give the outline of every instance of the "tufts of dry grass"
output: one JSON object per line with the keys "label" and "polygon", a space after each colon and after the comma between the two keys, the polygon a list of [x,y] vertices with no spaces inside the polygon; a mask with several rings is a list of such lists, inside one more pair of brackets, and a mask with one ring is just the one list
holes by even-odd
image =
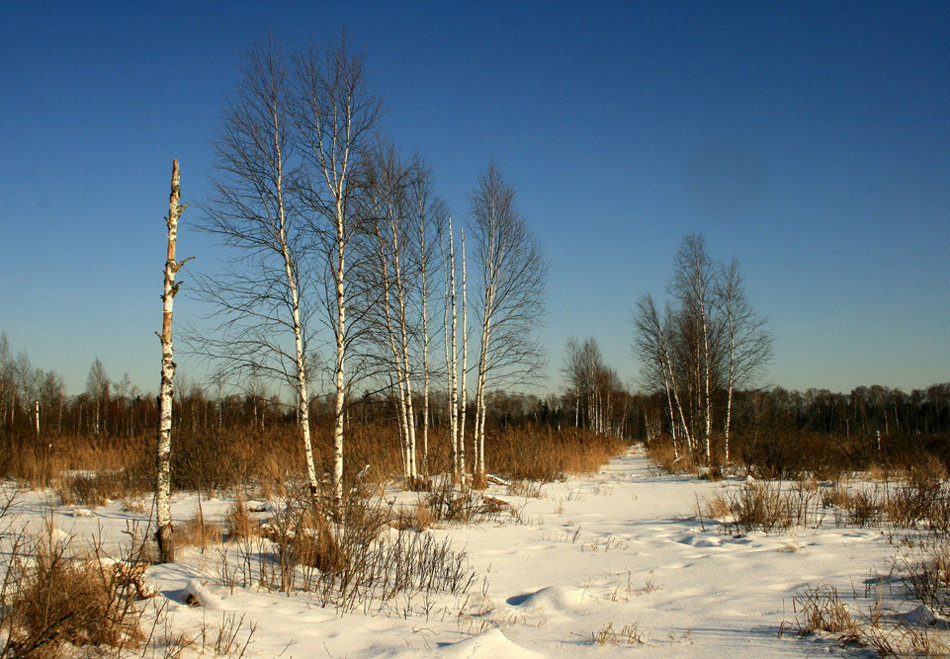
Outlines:
{"label": "tufts of dry grass", "polygon": [[839,597],[837,589],[832,586],[822,585],[805,589],[796,594],[793,600],[795,620],[799,635],[804,636],[819,632],[835,633],[839,639],[848,642],[859,642],[863,635],[859,624],[851,614],[851,608]]}
{"label": "tufts of dry grass", "polygon": [[219,525],[206,519],[199,499],[199,504],[194,516],[183,523],[176,526],[175,533],[175,543],[180,546],[191,546],[199,548],[202,552],[212,545],[221,544],[224,533]]}
{"label": "tufts of dry grass", "polygon": [[140,647],[147,640],[140,626],[140,613],[133,604],[139,595],[135,580],[128,578],[126,571],[116,567],[127,564],[107,559],[98,546],[85,553],[73,552],[71,539],[60,537],[49,522],[46,533],[40,538],[28,538],[21,533],[14,537],[0,592],[0,636],[6,636],[0,643],[0,655],[44,659],[54,659],[65,656],[69,647],[86,646],[110,648],[115,652]]}
{"label": "tufts of dry grass", "polygon": [[242,495],[239,493],[227,512],[225,520],[225,531],[229,540],[234,541],[241,541],[261,534],[261,523],[256,519],[252,518]]}
{"label": "tufts of dry grass", "polygon": [[543,484],[532,481],[524,481],[514,480],[507,484],[508,495],[539,499],[543,498]]}
{"label": "tufts of dry grass", "polygon": [[56,484],[55,490],[59,496],[63,504],[67,506],[78,505],[89,507],[97,507],[105,505],[112,499],[132,498],[139,493],[138,488],[133,488],[122,470],[112,471],[84,472],[60,476]]}
{"label": "tufts of dry grass", "polygon": [[613,622],[605,624],[599,631],[591,633],[591,642],[598,647],[613,646],[618,646],[623,645],[628,646],[643,645],[644,641],[642,637],[642,633],[637,623],[633,623],[626,625],[620,630],[615,630]]}
{"label": "tufts of dry grass", "polygon": [[424,498],[419,498],[412,507],[398,507],[393,510],[390,525],[397,530],[414,530],[418,532],[423,532],[432,526],[437,520],[433,510]]}
{"label": "tufts of dry grass", "polygon": [[[440,592],[463,596],[471,588],[474,578],[464,553],[452,551],[448,538],[440,542],[430,534],[392,530],[394,525],[408,528],[428,525],[423,507],[417,508],[415,521],[409,513],[393,522],[391,510],[375,506],[356,492],[345,498],[336,522],[327,508],[315,508],[308,492],[301,491],[286,502],[262,529],[263,537],[257,539],[257,547],[246,541],[245,558],[236,566],[223,566],[231,585],[251,585],[286,592],[302,591],[313,593],[320,605],[350,612],[360,606],[367,612],[387,611],[389,607],[408,607],[397,611],[399,615],[408,615],[414,611],[415,594]],[[250,556],[264,554],[273,552],[275,560],[261,562],[258,569],[251,566]]]}

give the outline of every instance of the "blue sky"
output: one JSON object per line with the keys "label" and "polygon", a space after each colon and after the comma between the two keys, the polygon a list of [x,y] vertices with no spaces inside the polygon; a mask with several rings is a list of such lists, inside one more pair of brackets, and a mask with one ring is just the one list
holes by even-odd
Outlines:
{"label": "blue sky", "polygon": [[[644,292],[663,298],[677,248],[685,233],[702,232],[714,257],[740,259],[751,299],[775,331],[775,356],[766,381],[786,387],[840,390],[876,383],[911,390],[950,378],[950,3],[528,2],[198,2],[8,2],[0,26],[0,221],[4,237],[0,273],[0,329],[39,366],[62,373],[72,394],[82,390],[90,364],[98,355],[115,381],[126,372],[141,389],[155,391],[158,384],[161,275],[171,160],[180,158],[184,200],[202,202],[212,164],[210,146],[225,98],[236,87],[239,56],[268,32],[288,47],[337,40],[344,27],[365,58],[371,81],[386,102],[385,128],[401,151],[425,156],[457,219],[467,212],[466,195],[491,157],[517,192],[521,211],[543,243],[551,263],[544,340],[549,348],[549,382],[556,386],[567,336],[595,337],[608,363],[633,385],[638,368],[630,353],[631,308]],[[193,206],[184,215],[178,254],[197,258],[185,268],[213,268],[216,253],[208,238],[189,228],[201,212]],[[176,302],[176,322],[185,323],[201,310],[183,294]]]}

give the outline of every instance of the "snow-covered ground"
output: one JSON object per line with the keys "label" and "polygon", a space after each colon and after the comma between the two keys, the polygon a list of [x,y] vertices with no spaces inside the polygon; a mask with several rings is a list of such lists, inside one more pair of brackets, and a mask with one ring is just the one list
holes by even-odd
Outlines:
{"label": "snow-covered ground", "polygon": [[[778,632],[794,622],[793,597],[803,587],[827,584],[850,598],[853,591],[863,596],[868,582],[885,573],[898,550],[891,532],[823,524],[822,528],[735,537],[692,517],[698,503],[743,483],[737,481],[713,482],[658,474],[643,455],[633,450],[592,476],[543,485],[540,498],[510,496],[500,486],[493,495],[511,502],[520,511],[519,520],[429,529],[438,539],[449,537],[456,551],[464,551],[478,579],[467,597],[444,594],[407,614],[395,606],[386,614],[345,613],[320,607],[312,596],[225,587],[222,576],[228,569],[222,548],[179,550],[178,563],[147,569],[162,595],[148,605],[163,604],[169,628],[219,627],[230,618],[242,642],[253,627],[247,656],[362,658],[377,657],[704,657],[748,658],[826,656],[830,651],[851,656],[872,656],[867,649],[843,647],[828,640]],[[20,519],[38,518],[53,506],[55,526],[79,539],[92,535],[122,539],[132,520],[145,517],[116,502],[90,511],[54,505],[54,495],[34,492],[23,495],[15,506]],[[172,509],[177,521],[194,516],[195,496],[178,496]],[[203,501],[203,514],[211,520],[224,514],[229,501]],[[410,503],[418,495],[392,491],[386,496]],[[191,608],[183,603],[189,592],[205,605]]]}

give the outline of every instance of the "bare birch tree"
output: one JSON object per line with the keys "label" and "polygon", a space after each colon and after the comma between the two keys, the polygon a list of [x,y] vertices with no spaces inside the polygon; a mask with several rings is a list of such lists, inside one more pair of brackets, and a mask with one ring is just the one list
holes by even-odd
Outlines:
{"label": "bare birch tree", "polygon": [[736,388],[748,384],[762,371],[772,356],[772,336],[767,327],[767,319],[757,314],[747,296],[737,257],[733,258],[728,267],[721,267],[717,283],[716,297],[722,320],[726,367],[725,377],[727,389],[726,415],[723,426],[724,432],[724,455],[727,462],[730,458],[730,438],[734,393]]}
{"label": "bare birch tree", "polygon": [[567,377],[571,392],[575,400],[575,427],[585,427],[593,432],[603,434],[617,434],[620,430],[619,424],[614,424],[613,416],[616,399],[621,392],[620,380],[615,371],[606,365],[597,342],[591,336],[581,343],[574,337],[568,339],[565,362],[562,370]]}
{"label": "bare birch tree", "polygon": [[677,380],[678,369],[674,363],[673,343],[675,342],[670,321],[671,312],[668,306],[665,319],[661,320],[652,297],[648,294],[639,300],[634,316],[635,335],[633,348],[642,365],[641,380],[645,386],[656,388],[660,382],[667,397],[673,443],[674,457],[678,457],[678,428],[682,428],[685,433],[688,451],[694,450],[694,443],[680,397],[680,390]]}
{"label": "bare birch tree", "polygon": [[110,398],[110,381],[104,365],[97,356],[91,366],[87,377],[86,392],[92,401],[93,407],[93,434],[99,435],[101,431],[102,421],[102,413]]}
{"label": "bare birch tree", "polygon": [[411,310],[417,291],[417,266],[410,257],[415,255],[415,249],[410,250],[415,231],[408,195],[412,173],[410,168],[401,162],[392,147],[388,146],[378,153],[366,167],[364,184],[370,201],[367,214],[373,216],[373,232],[376,239],[375,259],[379,264],[372,277],[383,297],[372,314],[381,329],[380,342],[388,347],[390,373],[395,372],[398,422],[402,437],[404,476],[408,484],[418,476],[413,392],[414,360],[411,348],[419,331],[417,320]]}
{"label": "bare birch tree", "polygon": [[718,324],[712,314],[715,301],[715,264],[706,251],[705,240],[700,234],[688,234],[677,252],[671,291],[678,304],[681,336],[685,339],[680,347],[689,351],[689,358],[683,361],[688,364],[690,379],[693,389],[691,400],[696,400],[695,408],[698,414],[704,443],[704,454],[707,464],[711,463],[712,453],[711,449],[713,416],[712,394],[714,387],[714,381],[718,375]]}
{"label": "bare birch tree", "polygon": [[712,431],[715,414],[712,401],[725,397],[725,410],[719,414],[724,428],[723,457],[729,461],[734,393],[737,387],[749,385],[764,368],[771,356],[771,336],[766,327],[766,320],[758,316],[746,296],[737,259],[726,268],[708,255],[702,235],[690,234],[685,237],[676,257],[674,275],[669,287],[672,299],[661,318],[650,295],[641,298],[634,313],[634,352],[641,360],[643,385],[666,391],[675,452],[678,446],[678,432],[682,429],[688,450],[695,455],[702,444],[702,456],[710,467],[713,461]]}
{"label": "bare birch tree", "polygon": [[351,289],[358,281],[347,272],[354,241],[366,232],[365,219],[360,217],[354,198],[359,194],[360,166],[373,148],[378,120],[382,112],[382,101],[368,86],[362,56],[351,53],[345,34],[339,44],[325,50],[313,47],[297,60],[297,94],[300,99],[296,120],[303,144],[302,155],[306,176],[303,185],[305,203],[312,214],[314,235],[321,237],[333,295],[328,306],[328,319],[335,341],[335,358],[333,364],[334,408],[333,487],[335,508],[339,508],[343,492],[344,410],[348,387],[346,361],[359,335],[359,323],[353,323],[352,304],[361,296]]}
{"label": "bare birch tree", "polygon": [[486,387],[504,381],[522,380],[537,370],[542,361],[542,352],[532,333],[542,318],[546,267],[540,244],[531,233],[516,207],[513,188],[504,181],[494,162],[490,162],[470,196],[470,232],[475,244],[474,253],[481,277],[479,288],[480,334],[476,392],[475,436],[473,470],[477,483],[485,474],[485,453]]}
{"label": "bare birch tree", "polygon": [[420,156],[415,156],[412,161],[413,175],[410,182],[410,201],[417,228],[418,247],[417,260],[419,275],[419,311],[421,316],[422,336],[422,350],[421,354],[423,386],[422,451],[422,469],[424,477],[429,475],[429,447],[428,434],[430,422],[430,391],[431,369],[429,357],[430,335],[429,313],[430,295],[430,282],[438,263],[434,257],[433,243],[442,232],[448,214],[446,205],[443,199],[435,194],[432,173]]}
{"label": "bare birch tree", "polygon": [[292,87],[286,58],[274,43],[265,43],[254,48],[243,61],[243,78],[234,97],[226,105],[221,130],[215,144],[217,173],[204,229],[218,236],[229,250],[230,264],[226,271],[203,281],[202,294],[223,321],[203,344],[207,352],[224,360],[224,372],[237,370],[246,377],[273,376],[290,385],[295,394],[297,419],[311,493],[316,506],[319,482],[313,456],[309,420],[310,328],[311,306],[307,301],[311,285],[312,257],[309,226],[292,191],[299,172],[296,163]]}
{"label": "bare birch tree", "polygon": [[444,282],[444,300],[443,311],[445,360],[447,380],[449,427],[449,457],[453,482],[458,483],[464,475],[464,444],[460,436],[459,419],[459,385],[458,322],[459,311],[458,304],[458,290],[456,278],[456,263],[452,219],[449,215],[447,224],[448,244],[448,258],[446,258],[444,235],[440,235],[440,249],[445,273]]}
{"label": "bare birch tree", "polygon": [[173,338],[173,303],[180,286],[176,281],[176,275],[186,260],[179,263],[176,259],[176,250],[179,218],[187,205],[180,202],[180,172],[178,159],[173,161],[169,213],[166,218],[167,230],[167,257],[164,274],[163,309],[163,321],[161,334],[162,354],[161,381],[159,403],[160,407],[156,464],[157,473],[156,498],[157,529],[156,534],[160,563],[173,563],[175,559],[175,545],[170,505],[171,471],[172,421],[175,370]]}
{"label": "bare birch tree", "polygon": [[[444,205],[432,190],[431,174],[420,157],[415,156],[405,163],[398,157],[392,146],[385,146],[365,168],[366,216],[372,217],[376,247],[373,256],[378,265],[372,275],[375,288],[380,291],[380,298],[367,315],[379,330],[375,332],[376,342],[388,356],[384,361],[388,375],[395,373],[397,415],[402,437],[404,477],[415,480],[427,472],[427,442],[430,365],[428,357],[430,334],[428,319],[428,279],[433,266],[430,235],[440,230],[439,223],[444,215]],[[417,395],[420,379],[423,390],[422,395],[423,416],[421,430],[417,426]]]}

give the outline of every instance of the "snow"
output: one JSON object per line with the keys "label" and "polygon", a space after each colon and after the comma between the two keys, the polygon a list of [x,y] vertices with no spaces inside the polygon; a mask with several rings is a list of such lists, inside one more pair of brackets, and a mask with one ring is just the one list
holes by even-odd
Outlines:
{"label": "snow", "polygon": [[[360,606],[352,614],[321,607],[312,595],[276,593],[226,585],[221,568],[232,545],[179,549],[177,564],[150,566],[145,574],[161,593],[145,606],[163,609],[173,627],[184,629],[198,625],[238,625],[242,644],[253,628],[248,656],[371,658],[379,657],[520,658],[547,657],[711,657],[750,658],[824,656],[831,650],[852,656],[869,656],[866,649],[837,647],[832,640],[779,632],[794,622],[793,599],[800,589],[828,584],[843,593],[863,592],[868,581],[887,573],[896,551],[894,534],[874,528],[836,527],[828,521],[820,527],[773,534],[753,533],[739,537],[721,533],[715,524],[693,518],[698,503],[726,490],[743,488],[743,480],[713,482],[658,474],[642,454],[632,451],[591,476],[543,485],[541,498],[512,497],[503,486],[493,486],[490,495],[511,502],[520,515],[510,520],[428,529],[439,540],[449,536],[456,551],[465,551],[478,578],[469,596],[438,595],[426,611],[390,607],[387,613],[367,615]],[[13,509],[39,533],[51,506],[55,528],[80,540],[101,533],[108,541],[127,542],[130,523],[146,524],[146,516],[114,502],[85,514],[56,504],[49,493],[29,492],[19,498]],[[222,519],[230,502],[223,492],[200,502],[206,519]],[[194,495],[175,495],[172,514],[178,523],[193,516],[198,506]],[[390,490],[385,498],[412,506],[418,495]],[[906,617],[933,624],[933,613],[907,606]]]}

